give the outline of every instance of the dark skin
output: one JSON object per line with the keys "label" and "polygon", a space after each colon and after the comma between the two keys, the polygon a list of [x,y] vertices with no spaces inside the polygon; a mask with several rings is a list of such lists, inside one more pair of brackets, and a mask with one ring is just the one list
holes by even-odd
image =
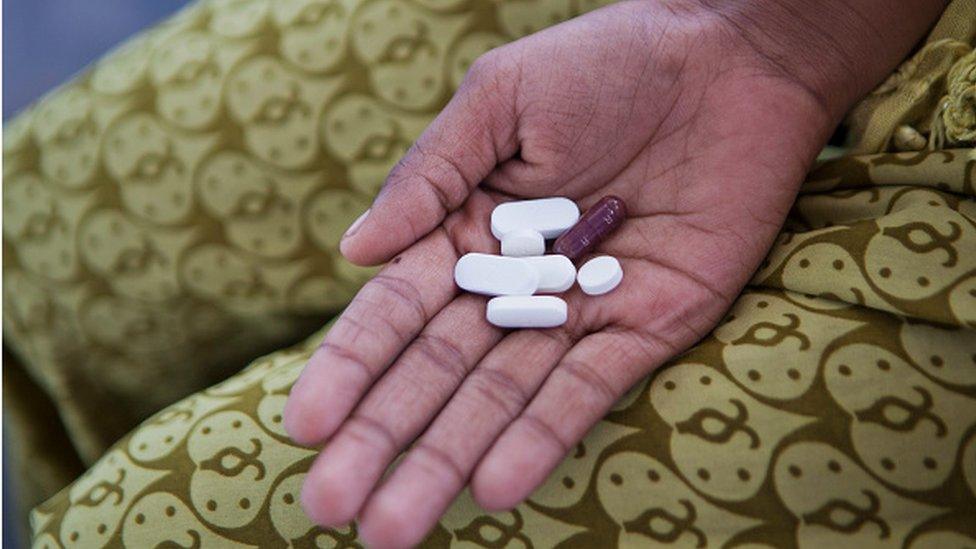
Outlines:
{"label": "dark skin", "polygon": [[[322,525],[337,526],[359,517],[360,535],[371,546],[400,547],[418,543],[466,485],[486,510],[509,509],[525,499],[625,391],[644,376],[709,333],[745,285],[778,234],[806,171],[846,109],[894,67],[938,15],[941,3],[874,0],[852,6],[838,2],[740,3],[733,9],[690,0],[677,2],[622,2],[491,51],[473,66],[457,94],[393,171],[369,213],[343,237],[342,253],[356,264],[390,263],[362,289],[334,326],[293,389],[285,411],[285,425],[294,440],[308,445],[329,441],[307,476],[301,500],[308,515]],[[630,218],[598,251],[619,258],[626,276],[618,289],[602,297],[588,297],[575,288],[563,295],[569,306],[568,324],[556,329],[502,331],[484,320],[485,298],[458,292],[452,277],[454,262],[467,251],[499,253],[487,220],[499,201],[567,195],[584,209],[610,193],[624,198]],[[410,449],[386,479],[382,473],[408,445]]]}

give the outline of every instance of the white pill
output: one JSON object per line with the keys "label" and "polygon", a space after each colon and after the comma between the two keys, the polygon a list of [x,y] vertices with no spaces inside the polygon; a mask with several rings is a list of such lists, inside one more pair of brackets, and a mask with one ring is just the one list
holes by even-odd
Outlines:
{"label": "white pill", "polygon": [[576,270],[571,260],[563,255],[543,255],[539,256],[521,258],[539,272],[539,281],[537,292],[544,293],[557,293],[566,291],[572,286],[576,279]]}
{"label": "white pill", "polygon": [[545,253],[545,240],[540,232],[530,229],[518,229],[504,235],[501,241],[501,254],[505,256],[521,257],[532,256],[540,256]]}
{"label": "white pill", "polygon": [[600,295],[608,293],[618,286],[622,279],[623,272],[619,262],[616,258],[609,256],[600,256],[586,262],[578,271],[577,280],[584,293],[591,295]]}
{"label": "white pill", "polygon": [[478,253],[468,253],[459,259],[455,267],[454,278],[458,286],[467,291],[487,295],[531,295],[537,290],[539,279],[539,273],[520,258],[508,257]]}
{"label": "white pill", "polygon": [[493,325],[504,328],[549,328],[559,326],[565,323],[567,318],[567,303],[558,297],[550,296],[502,296],[489,300],[486,313],[487,320]]}
{"label": "white pill", "polygon": [[555,238],[574,225],[579,218],[580,214],[578,207],[574,202],[566,198],[557,197],[549,198],[510,202],[498,205],[493,211],[491,217],[491,228],[493,235],[501,241],[505,235],[518,229],[530,229],[541,233],[545,239]]}

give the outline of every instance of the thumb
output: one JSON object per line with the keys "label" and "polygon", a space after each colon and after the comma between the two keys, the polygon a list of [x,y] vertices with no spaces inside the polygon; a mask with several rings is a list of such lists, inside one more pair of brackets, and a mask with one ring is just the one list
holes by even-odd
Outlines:
{"label": "thumb", "polygon": [[386,261],[421,238],[439,225],[447,214],[460,207],[472,191],[498,164],[514,155],[517,149],[514,97],[515,80],[506,76],[515,74],[503,69],[496,50],[484,55],[473,64],[457,92],[445,108],[426,129],[388,176],[372,207],[350,226],[340,244],[341,253],[354,264],[371,265]]}

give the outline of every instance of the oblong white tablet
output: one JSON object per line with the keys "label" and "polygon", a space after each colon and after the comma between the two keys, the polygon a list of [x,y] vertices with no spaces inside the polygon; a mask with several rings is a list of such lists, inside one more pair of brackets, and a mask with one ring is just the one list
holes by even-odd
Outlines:
{"label": "oblong white tablet", "polygon": [[487,320],[493,325],[504,328],[548,328],[560,326],[567,321],[567,307],[566,302],[555,296],[501,296],[488,301],[486,314]]}
{"label": "oblong white tablet", "polygon": [[491,217],[491,226],[492,234],[501,241],[505,235],[513,231],[521,229],[530,229],[541,233],[545,239],[555,238],[574,225],[579,218],[580,214],[578,206],[571,200],[561,197],[516,201],[501,204],[494,208]]}
{"label": "oblong white tablet", "polygon": [[518,258],[478,253],[468,253],[461,257],[456,264],[454,274],[455,281],[460,288],[470,292],[486,295],[531,295],[537,290],[539,279],[539,273],[522,259]]}
{"label": "oblong white tablet", "polygon": [[571,260],[563,255],[542,255],[538,256],[521,258],[539,273],[538,293],[557,293],[566,291],[572,286],[576,279],[576,269]]}
{"label": "oblong white tablet", "polygon": [[622,279],[623,272],[619,262],[616,258],[609,256],[600,256],[586,262],[578,271],[577,280],[583,292],[589,295],[600,295],[608,293],[618,286]]}
{"label": "oblong white tablet", "polygon": [[540,232],[530,229],[518,229],[505,234],[501,240],[501,254],[505,256],[519,257],[536,256],[540,256],[545,253],[545,240]]}

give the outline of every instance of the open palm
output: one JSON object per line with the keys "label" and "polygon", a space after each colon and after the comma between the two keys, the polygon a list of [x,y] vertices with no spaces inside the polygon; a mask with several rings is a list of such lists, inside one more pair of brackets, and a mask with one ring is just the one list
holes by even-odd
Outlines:
{"label": "open palm", "polygon": [[[370,212],[343,240],[343,255],[360,264],[390,263],[364,287],[334,325],[292,391],[285,414],[287,430],[299,443],[328,443],[308,474],[302,498],[307,514],[323,525],[340,525],[360,516],[360,534],[372,544],[396,546],[418,543],[469,482],[476,500],[488,509],[508,508],[527,498],[578,441],[636,381],[710,332],[748,280],[779,230],[807,167],[826,139],[834,118],[819,98],[738,37],[722,19],[638,1],[614,5],[492,51],[476,63],[454,98],[393,172]],[[630,218],[598,251],[619,258],[625,274],[619,289],[600,297],[585,296],[577,287],[563,295],[569,306],[569,322],[556,329],[503,331],[485,322],[485,297],[459,293],[453,282],[453,265],[467,251],[498,253],[499,244],[490,233],[488,216],[497,202],[534,197],[567,196],[585,209],[609,193],[625,199]],[[381,483],[385,470],[407,448],[406,456]]]}

